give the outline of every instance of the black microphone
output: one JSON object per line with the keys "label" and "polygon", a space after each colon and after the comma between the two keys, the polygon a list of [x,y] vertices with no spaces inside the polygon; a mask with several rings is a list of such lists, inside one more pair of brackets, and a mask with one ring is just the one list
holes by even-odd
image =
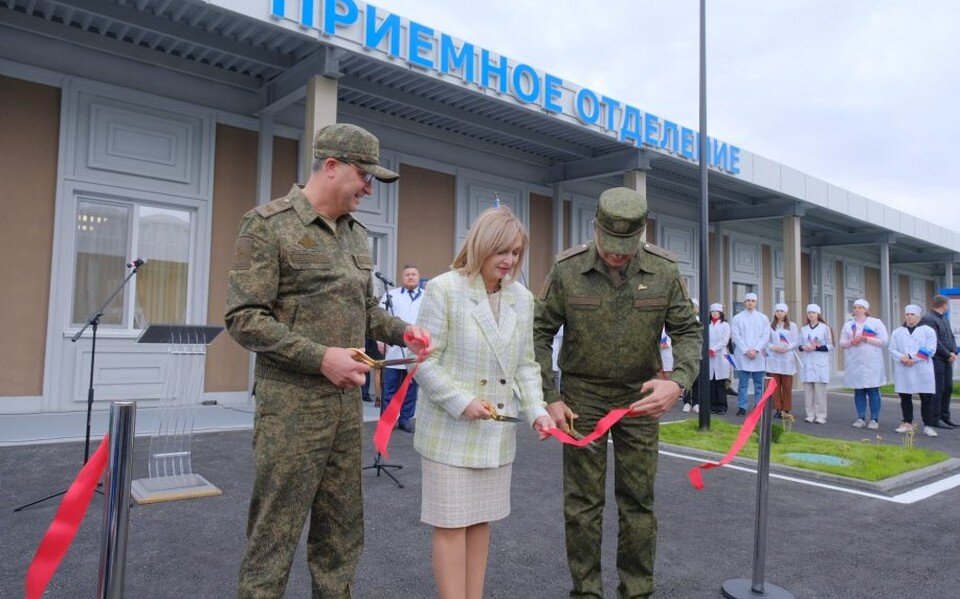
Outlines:
{"label": "black microphone", "polygon": [[384,284],[391,286],[395,286],[393,282],[384,276],[381,272],[377,271],[374,274],[376,278],[380,279]]}
{"label": "black microphone", "polygon": [[138,268],[146,263],[146,260],[138,258],[127,263],[126,266],[128,268]]}

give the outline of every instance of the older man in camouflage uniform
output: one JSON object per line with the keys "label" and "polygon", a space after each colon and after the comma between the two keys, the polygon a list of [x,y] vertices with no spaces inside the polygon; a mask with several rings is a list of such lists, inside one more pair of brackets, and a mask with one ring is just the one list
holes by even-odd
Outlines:
{"label": "older man in camouflage uniform", "polygon": [[[545,282],[536,305],[535,334],[536,355],[542,371],[544,394],[557,425],[568,430],[574,421],[579,433],[588,433],[609,410],[629,406],[636,417],[624,419],[610,430],[613,437],[615,492],[619,513],[617,566],[620,580],[618,596],[622,598],[649,597],[653,591],[653,573],[657,526],[654,511],[654,490],[658,445],[658,419],[694,380],[701,347],[701,328],[672,253],[641,240],[647,213],[646,201],[638,192],[623,187],[606,190],[600,197],[595,223],[596,241],[561,252]],[[564,445],[564,509],[568,565],[574,582],[570,597],[602,599],[601,554],[602,513],[605,500],[607,450],[605,441],[595,453]],[[664,325],[673,342],[675,365],[668,381],[655,378],[660,367],[659,339]],[[551,340],[562,324],[564,328],[564,341],[559,358],[563,389],[561,397],[555,389],[551,366]]]}
{"label": "older man in camouflage uniform", "polygon": [[367,229],[351,216],[363,197],[372,193],[372,178],[393,183],[399,175],[379,165],[379,142],[372,134],[354,125],[338,124],[322,128],[315,137],[313,170],[305,187],[294,186],[287,195],[248,212],[241,221],[229,278],[226,323],[231,336],[256,355],[257,405],[254,434],[256,472],[247,528],[248,543],[241,567],[239,591],[240,598],[282,598],[292,561],[306,517],[310,516],[307,551],[315,598],[351,597],[355,569],[363,544],[360,444],[362,413],[359,389],[368,368],[353,360],[350,348],[363,348],[365,336],[403,345],[405,334],[424,341],[411,342],[411,349],[429,351],[429,334],[383,312],[373,294]]}

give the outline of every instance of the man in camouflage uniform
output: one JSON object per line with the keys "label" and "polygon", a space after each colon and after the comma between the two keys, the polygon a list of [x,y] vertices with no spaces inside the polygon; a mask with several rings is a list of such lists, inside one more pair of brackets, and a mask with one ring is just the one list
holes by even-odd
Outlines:
{"label": "man in camouflage uniform", "polygon": [[[581,435],[592,431],[600,419],[612,409],[629,406],[636,417],[625,418],[613,428],[615,494],[619,513],[617,569],[619,574],[619,598],[649,597],[653,591],[653,573],[657,526],[654,511],[654,485],[657,462],[659,416],[668,411],[695,378],[701,349],[701,328],[671,252],[641,241],[647,214],[646,200],[638,192],[621,187],[605,191],[600,197],[595,223],[596,240],[559,254],[536,303],[534,332],[536,355],[542,371],[544,395],[556,425],[568,431],[573,421]],[[564,512],[568,564],[574,584],[570,597],[602,599],[601,560],[602,513],[605,500],[607,445],[605,438],[596,452],[564,445]],[[656,379],[660,365],[659,340],[663,326],[672,339],[675,364],[669,380]],[[551,340],[562,324],[565,332],[559,359],[563,390],[558,396],[551,370]]]}
{"label": "man in camouflage uniform", "polygon": [[[313,170],[305,187],[294,186],[287,195],[248,212],[241,221],[229,278],[226,325],[236,342],[257,354],[255,371],[257,396],[254,436],[256,472],[247,528],[248,541],[241,567],[239,591],[240,598],[281,598],[305,519],[310,516],[307,551],[315,598],[350,597],[363,539],[360,448],[362,413],[359,389],[368,368],[353,360],[350,348],[363,348],[365,336],[403,345],[405,333],[429,344],[429,334],[383,312],[373,294],[367,229],[351,216],[362,198],[372,192],[372,178],[393,183],[399,175],[379,165],[379,142],[372,134],[354,125],[338,124],[322,128],[315,137]],[[431,351],[422,341],[413,341],[410,349]]]}

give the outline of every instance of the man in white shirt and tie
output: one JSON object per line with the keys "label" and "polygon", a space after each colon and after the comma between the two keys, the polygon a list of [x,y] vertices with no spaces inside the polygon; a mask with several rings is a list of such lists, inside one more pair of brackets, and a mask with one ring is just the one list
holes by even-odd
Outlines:
{"label": "man in white shirt and tie", "polygon": [[[405,264],[401,275],[401,286],[390,290],[381,298],[381,305],[395,316],[414,325],[418,318],[422,292],[418,267],[412,264]],[[400,386],[407,371],[405,364],[383,368],[382,381],[383,397],[381,403],[381,415]],[[416,380],[411,380],[399,417],[398,425],[401,430],[412,433],[415,429],[413,421],[418,393],[418,385]],[[393,360],[414,357],[406,348],[399,346],[387,346],[385,360]],[[388,294],[390,299],[389,306],[387,300]]]}
{"label": "man in white shirt and tie", "polygon": [[762,349],[769,339],[770,322],[767,316],[757,310],[757,295],[751,292],[744,295],[743,302],[745,309],[733,317],[731,324],[731,332],[734,345],[734,359],[736,364],[739,387],[738,392],[738,416],[745,415],[748,407],[747,394],[749,382],[753,380],[754,390],[754,406],[762,394],[765,369],[765,356]]}

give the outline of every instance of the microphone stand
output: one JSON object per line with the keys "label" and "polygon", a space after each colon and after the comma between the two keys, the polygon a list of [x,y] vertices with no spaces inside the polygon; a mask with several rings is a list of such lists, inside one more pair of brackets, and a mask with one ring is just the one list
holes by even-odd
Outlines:
{"label": "microphone stand", "polygon": [[[123,289],[133,276],[136,275],[145,262],[138,260],[132,262],[133,266],[132,270],[105,301],[90,315],[82,328],[70,339],[73,343],[77,342],[88,327],[92,327],[91,342],[91,354],[89,380],[87,399],[85,439],[83,465],[87,463],[89,459],[92,411],[94,399],[94,367],[98,326],[106,308]],[[60,496],[66,493],[66,489],[18,507],[12,511],[19,512],[26,508],[42,503]],[[102,483],[95,489],[98,494],[103,494],[99,488]]]}
{"label": "microphone stand", "polygon": [[[382,461],[382,454],[378,451],[372,465],[361,468],[363,470],[374,469],[378,478],[381,472],[391,479],[400,489],[405,487],[395,476],[390,470],[393,469],[401,470],[403,466],[399,464],[386,463]],[[390,289],[390,282],[378,272],[378,277],[384,285],[385,291],[385,296],[384,307],[388,313],[395,317]],[[383,401],[387,398],[381,398],[381,405],[383,405]],[[381,408],[381,412],[386,408]],[[381,382],[381,390],[383,386]]]}

